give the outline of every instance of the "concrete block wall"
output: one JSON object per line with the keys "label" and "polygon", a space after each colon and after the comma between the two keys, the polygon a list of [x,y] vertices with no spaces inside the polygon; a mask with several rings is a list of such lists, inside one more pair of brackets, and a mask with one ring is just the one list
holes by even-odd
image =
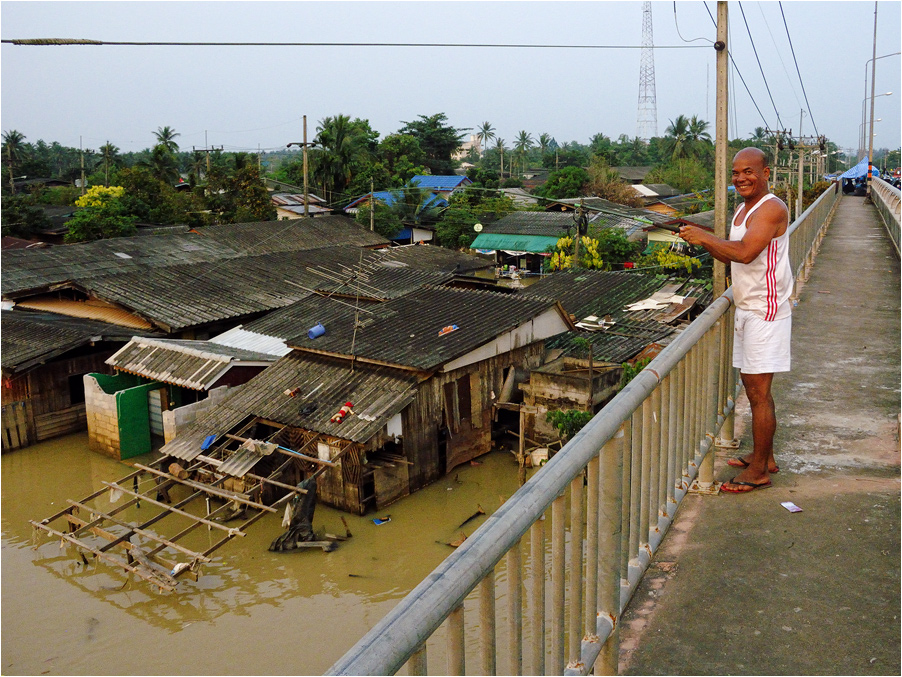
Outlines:
{"label": "concrete block wall", "polygon": [[89,448],[96,452],[118,459],[120,458],[120,444],[117,407],[115,394],[106,394],[93,376],[86,374],[83,378],[84,382],[86,415],[87,419]]}
{"label": "concrete block wall", "polygon": [[178,433],[197,420],[199,416],[204,415],[210,410],[219,404],[229,391],[228,386],[222,386],[210,390],[206,399],[171,410],[163,412],[164,439],[167,444],[176,437]]}

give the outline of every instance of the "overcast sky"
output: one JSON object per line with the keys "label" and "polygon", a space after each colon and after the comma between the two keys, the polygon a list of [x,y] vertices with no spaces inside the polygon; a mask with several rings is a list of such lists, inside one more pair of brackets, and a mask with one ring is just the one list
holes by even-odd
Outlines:
{"label": "overcast sky", "polygon": [[[29,46],[1,45],[2,130],[18,130],[32,143],[39,139],[95,149],[108,140],[125,152],[151,147],[155,130],[167,124],[181,134],[176,140],[184,151],[209,144],[231,150],[278,149],[302,137],[301,117],[306,114],[311,139],[321,118],[341,113],[366,119],[384,136],[419,116],[444,112],[454,127],[475,129],[485,120],[510,144],[521,130],[587,144],[593,134],[636,137],[643,2],[51,2],[4,0],[0,6],[2,39],[78,38],[108,41],[465,43],[614,46],[618,49],[517,49],[437,47]],[[729,2],[731,54],[746,85],[731,71],[730,137],[749,137],[756,126],[792,129],[805,135],[820,133],[844,148],[857,149],[874,33],[874,2]],[[715,2],[652,2],[658,135],[680,114],[710,120],[712,135],[715,115]],[[900,56],[877,59],[876,92],[876,104],[875,147],[900,147]],[[900,2],[878,2],[877,57],[900,52]]]}

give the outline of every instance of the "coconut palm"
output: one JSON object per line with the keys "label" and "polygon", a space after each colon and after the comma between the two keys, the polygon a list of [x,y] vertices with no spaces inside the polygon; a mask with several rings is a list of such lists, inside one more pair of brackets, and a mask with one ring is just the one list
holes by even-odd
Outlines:
{"label": "coconut palm", "polygon": [[312,173],[315,182],[323,188],[324,192],[330,193],[343,192],[351,181],[355,162],[365,153],[364,140],[347,115],[328,116],[319,122],[314,142],[318,147],[312,154]]}
{"label": "coconut palm", "polygon": [[504,154],[505,147],[504,149],[505,140],[499,137],[496,137],[496,146],[499,151],[500,155],[500,172],[499,177],[503,182]]}
{"label": "coconut palm", "polygon": [[689,156],[688,142],[689,134],[689,120],[683,115],[679,115],[676,119],[671,121],[665,132],[665,148],[669,156],[674,160]]}
{"label": "coconut palm", "polygon": [[179,173],[177,160],[174,154],[167,149],[163,144],[157,144],[152,150],[149,158],[139,161],[138,165],[149,170],[154,177],[160,180],[172,184],[179,180]]}
{"label": "coconut palm", "polygon": [[105,177],[105,185],[109,187],[109,171],[110,165],[114,165],[118,159],[120,149],[107,140],[106,144],[100,147],[99,152],[104,163]]}
{"label": "coconut palm", "polygon": [[178,152],[179,148],[178,144],[173,140],[181,134],[174,131],[175,130],[167,125],[158,129],[154,134],[157,140],[157,145],[162,145],[170,152],[174,154]]}
{"label": "coconut palm", "polygon": [[3,142],[2,152],[6,157],[8,167],[11,191],[15,195],[14,174],[14,168],[22,161],[25,151],[25,136],[16,130],[10,130],[2,134]]}
{"label": "coconut palm", "polygon": [[527,152],[533,147],[534,143],[533,139],[529,133],[521,129],[516,140],[514,148],[520,161],[520,171],[522,174],[524,161]]}
{"label": "coconut palm", "polygon": [[490,122],[487,121],[478,127],[478,138],[481,145],[483,155],[487,147],[487,142],[496,138],[495,131]]}
{"label": "coconut palm", "polygon": [[550,135],[546,133],[542,133],[538,139],[538,144],[540,151],[543,156],[550,147],[552,139]]}

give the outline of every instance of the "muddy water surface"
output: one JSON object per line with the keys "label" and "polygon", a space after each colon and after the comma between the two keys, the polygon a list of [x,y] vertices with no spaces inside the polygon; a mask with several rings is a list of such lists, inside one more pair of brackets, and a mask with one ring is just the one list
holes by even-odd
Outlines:
{"label": "muddy water surface", "polygon": [[[66,506],[66,499],[81,499],[131,471],[129,467],[88,451],[86,434],[78,434],[2,455],[2,675],[74,674],[83,675],[142,674],[321,674],[452,551],[446,544],[460,535],[459,525],[481,505],[490,515],[516,488],[516,461],[508,452],[496,451],[481,458],[482,466],[464,465],[432,486],[367,517],[345,516],[354,536],[332,553],[310,550],[283,554],[267,552],[270,541],[282,532],[280,515],[268,515],[248,529],[247,537],[234,539],[213,554],[214,561],[205,565],[197,582],[182,578],[177,593],[159,592],[144,582],[89,557],[85,567],[76,551],[41,533],[36,540],[28,520],[41,520]],[[319,505],[313,527],[343,535],[339,512]],[[199,529],[185,545],[201,550],[220,537]],[[124,513],[129,520],[157,513],[150,507]],[[469,535],[486,519],[480,516],[462,528]],[[391,522],[377,526],[371,518],[391,515]]]}

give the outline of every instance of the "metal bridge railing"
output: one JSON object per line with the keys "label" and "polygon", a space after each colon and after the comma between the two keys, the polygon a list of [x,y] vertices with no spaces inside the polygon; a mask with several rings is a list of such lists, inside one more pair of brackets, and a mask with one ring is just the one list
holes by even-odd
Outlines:
{"label": "metal bridge railing", "polygon": [[902,194],[899,189],[880,179],[873,179],[871,186],[871,192],[872,202],[880,214],[898,256],[900,253],[900,202],[902,202]]}
{"label": "metal bridge railing", "polygon": [[[732,290],[727,290],[603,408],[575,437],[331,668],[328,674],[363,675],[393,675],[407,663],[408,674],[466,675],[468,665],[475,674],[586,674],[594,668],[597,673],[617,674],[619,619],[726,418],[732,414],[737,388],[736,370],[732,368]],[[795,270],[805,271],[840,194],[835,187],[822,195],[790,228]]]}

